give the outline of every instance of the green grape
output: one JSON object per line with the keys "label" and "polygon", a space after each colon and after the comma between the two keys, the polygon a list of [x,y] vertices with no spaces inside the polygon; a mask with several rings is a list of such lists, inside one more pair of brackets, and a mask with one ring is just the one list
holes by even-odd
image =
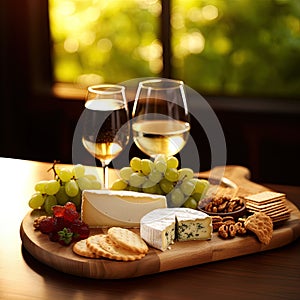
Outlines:
{"label": "green grape", "polygon": [[63,182],[67,182],[70,181],[73,176],[73,175],[72,171],[66,168],[60,168],[56,170],[57,173],[59,177]]}
{"label": "green grape", "polygon": [[154,161],[154,165],[155,169],[164,174],[167,168],[167,163],[165,155],[160,155],[156,156],[156,157]]}
{"label": "green grape", "polygon": [[59,190],[56,194],[55,196],[56,196],[57,201],[59,205],[63,205],[69,201],[69,197],[66,193],[65,188],[64,186],[61,186]]}
{"label": "green grape", "polygon": [[143,186],[141,185],[148,179],[145,176],[140,173],[133,173],[130,175],[129,182],[130,186],[137,187]]}
{"label": "green grape", "polygon": [[161,189],[163,192],[163,193],[167,194],[171,192],[173,188],[174,187],[172,182],[169,181],[165,178],[163,178],[160,182],[159,184]]}
{"label": "green grape", "polygon": [[194,173],[192,169],[188,168],[181,168],[183,169],[179,169],[178,171],[179,177],[178,175],[178,180],[191,179],[194,177]]}
{"label": "green grape", "polygon": [[198,203],[202,198],[203,197],[202,193],[193,193],[192,196]]}
{"label": "green grape", "polygon": [[161,161],[157,161],[159,162],[154,163],[155,169],[162,173],[163,174],[166,172],[167,166],[166,162]]}
{"label": "green grape", "polygon": [[72,171],[73,175],[75,178],[76,179],[77,179],[84,176],[85,174],[85,167],[83,165],[79,164],[75,165],[74,164]]}
{"label": "green grape", "polygon": [[130,177],[133,173],[135,173],[131,167],[124,167],[120,169],[120,177],[125,180],[128,181]]}
{"label": "green grape", "polygon": [[[90,180],[97,180],[97,176],[93,174],[87,174],[83,176]],[[82,175],[81,177],[83,177]]]}
{"label": "green grape", "polygon": [[197,193],[204,194],[207,190],[209,186],[209,182],[207,180],[203,179],[193,178],[195,179],[191,179],[195,182],[195,186],[194,193]]}
{"label": "green grape", "polygon": [[140,191],[139,187],[129,186],[131,185],[127,186],[127,190],[130,191],[139,192]]}
{"label": "green grape", "polygon": [[30,199],[28,205],[29,203],[29,207],[33,209],[37,209],[43,206],[45,199],[45,197],[41,194],[43,193],[37,192],[36,193],[32,195]]}
{"label": "green grape", "polygon": [[162,195],[164,195],[164,193],[161,188],[159,182],[157,185],[156,183],[156,187],[155,185],[156,189],[155,194]]}
{"label": "green grape", "polygon": [[73,202],[76,206],[77,210],[80,211],[81,207],[82,194],[80,191],[76,196],[72,197],[70,197],[70,202]]}
{"label": "green grape", "polygon": [[198,205],[198,203],[193,197],[189,197],[183,204],[182,206],[185,207],[193,209],[196,209]]}
{"label": "green grape", "polygon": [[96,190],[101,190],[102,186],[100,182],[97,180],[90,180],[91,184],[91,189]]}
{"label": "green grape", "polygon": [[174,168],[176,169],[178,167],[179,163],[177,158],[173,156],[171,156],[167,158],[167,168]]}
{"label": "green grape", "polygon": [[163,174],[161,172],[156,169],[152,169],[151,173],[148,176],[148,177],[152,182],[156,183],[160,182],[161,178],[162,180]]}
{"label": "green grape", "polygon": [[176,182],[178,179],[178,173],[177,169],[173,168],[167,168],[166,172],[165,173],[165,178],[170,181],[172,182]]}
{"label": "green grape", "polygon": [[169,204],[173,207],[179,207],[183,204],[185,199],[184,195],[180,189],[178,188],[176,188],[171,192],[170,197],[171,203]]}
{"label": "green grape", "polygon": [[195,184],[192,180],[188,179],[184,179],[180,186],[181,191],[185,194],[185,195],[190,196],[193,192],[195,188]]}
{"label": "green grape", "polygon": [[53,195],[49,195],[47,196],[46,196],[44,204],[44,208],[47,214],[51,215],[52,213],[52,207],[55,205],[57,205],[57,200],[55,196]]}
{"label": "green grape", "polygon": [[146,176],[146,179],[142,186],[143,188],[146,187],[144,188],[148,187],[152,187],[156,185],[156,183],[151,181],[151,180],[148,179],[148,181]]}
{"label": "green grape", "polygon": [[155,163],[159,161],[167,163],[167,159],[166,155],[162,154],[159,154],[155,157],[154,162]]}
{"label": "green grape", "polygon": [[45,185],[49,182],[45,180],[42,181],[40,181],[35,184],[35,191],[39,192],[43,194],[45,193]]}
{"label": "green grape", "polygon": [[92,189],[92,185],[90,180],[84,176],[85,177],[81,177],[76,180],[77,183],[81,191],[85,190],[89,190]]}
{"label": "green grape", "polygon": [[131,167],[133,171],[140,171],[141,169],[141,159],[137,157],[133,157],[130,161],[130,167]]}
{"label": "green grape", "polygon": [[111,187],[112,190],[125,190],[127,187],[127,182],[122,179],[116,179],[118,180],[114,181]]}
{"label": "green grape", "polygon": [[75,180],[72,179],[72,180],[68,182],[65,184],[65,188],[66,194],[70,197],[74,197],[79,193],[79,189],[78,185]]}
{"label": "green grape", "polygon": [[58,181],[54,180],[49,180],[45,185],[45,193],[48,195],[54,195],[59,191],[60,187],[60,183]]}
{"label": "green grape", "polygon": [[144,193],[155,194],[157,190],[156,184],[155,183],[150,181],[151,180],[149,180],[145,182],[142,187],[142,190]]}
{"label": "green grape", "polygon": [[142,159],[141,162],[141,170],[144,175],[149,175],[151,171],[153,168],[153,162],[149,159]]}

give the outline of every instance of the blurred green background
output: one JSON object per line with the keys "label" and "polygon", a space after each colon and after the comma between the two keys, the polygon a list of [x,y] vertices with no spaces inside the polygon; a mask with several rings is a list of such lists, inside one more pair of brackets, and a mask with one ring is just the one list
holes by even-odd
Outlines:
{"label": "blurred green background", "polygon": [[[183,80],[186,84],[205,95],[242,96],[255,96],[300,98],[300,0],[172,0],[170,21],[171,27],[171,41],[172,55],[169,59],[172,77]],[[134,78],[153,76],[160,76],[163,68],[162,57],[163,50],[160,32],[161,2],[157,0],[49,0],[50,26],[53,45],[53,56],[54,74],[56,82],[69,82],[84,86],[105,82],[117,83]]]}

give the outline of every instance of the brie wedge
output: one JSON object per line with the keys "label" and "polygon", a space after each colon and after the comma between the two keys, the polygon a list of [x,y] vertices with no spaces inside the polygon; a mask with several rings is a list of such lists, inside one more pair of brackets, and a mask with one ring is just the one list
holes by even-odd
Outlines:
{"label": "brie wedge", "polygon": [[81,219],[91,227],[109,227],[113,226],[126,227],[139,227],[141,218],[146,214],[157,208],[163,208],[167,207],[166,196],[148,194],[129,191],[96,190],[84,190],[82,196]]}

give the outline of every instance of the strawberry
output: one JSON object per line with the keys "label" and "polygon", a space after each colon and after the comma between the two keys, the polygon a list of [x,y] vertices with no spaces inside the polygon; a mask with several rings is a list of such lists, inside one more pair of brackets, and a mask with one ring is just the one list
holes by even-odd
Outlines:
{"label": "strawberry", "polygon": [[56,205],[52,207],[53,213],[54,216],[57,217],[63,217],[65,211],[65,207],[60,205]]}
{"label": "strawberry", "polygon": [[72,241],[73,236],[73,232],[68,228],[63,228],[63,230],[59,231],[58,232],[59,239],[58,242],[62,245],[66,246],[70,244]]}
{"label": "strawberry", "polygon": [[71,222],[71,223],[78,219],[79,219],[79,213],[75,210],[69,209],[65,209],[63,217],[65,220]]}
{"label": "strawberry", "polygon": [[72,202],[68,202],[64,205],[65,209],[69,209],[77,211],[76,210],[76,205]]}

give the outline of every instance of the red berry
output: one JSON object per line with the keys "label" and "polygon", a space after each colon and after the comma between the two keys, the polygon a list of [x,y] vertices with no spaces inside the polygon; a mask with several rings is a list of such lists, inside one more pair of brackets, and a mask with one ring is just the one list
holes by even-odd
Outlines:
{"label": "red berry", "polygon": [[71,226],[70,230],[74,233],[73,238],[74,242],[76,240],[84,239],[88,237],[90,233],[90,230],[87,224],[86,224],[80,220],[76,220]]}
{"label": "red berry", "polygon": [[49,239],[54,242],[58,242],[59,240],[59,236],[58,232],[54,231],[56,232],[50,232],[49,235]]}
{"label": "red berry", "polygon": [[65,220],[70,221],[68,222],[73,222],[78,219],[79,219],[79,215],[80,216],[78,212],[76,210],[66,209],[63,216]]}
{"label": "red berry", "polygon": [[70,244],[72,242],[73,236],[74,235],[72,231],[68,228],[64,228],[64,229],[58,232],[59,240],[58,240],[60,244],[66,246]]}
{"label": "red berry", "polygon": [[53,231],[54,231],[55,225],[55,221],[53,217],[47,217],[41,221],[39,225],[39,230],[43,233],[47,234]]}
{"label": "red berry", "polygon": [[70,202],[68,202],[64,205],[65,209],[68,209],[69,211],[69,209],[77,211],[76,210],[76,205],[72,202],[68,201]]}
{"label": "red berry", "polygon": [[65,211],[65,207],[60,205],[56,205],[52,207],[53,213],[54,216],[57,217],[61,217],[63,216]]}
{"label": "red berry", "polygon": [[54,230],[57,232],[63,230],[63,228],[69,228],[71,226],[71,222],[67,220],[63,217],[56,217],[54,222],[55,226]]}

